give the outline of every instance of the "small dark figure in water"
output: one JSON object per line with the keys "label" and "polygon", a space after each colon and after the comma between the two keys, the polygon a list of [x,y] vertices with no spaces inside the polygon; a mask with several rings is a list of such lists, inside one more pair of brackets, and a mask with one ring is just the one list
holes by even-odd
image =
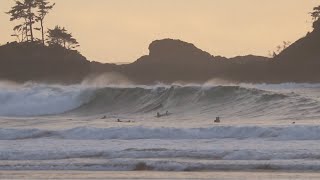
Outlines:
{"label": "small dark figure in water", "polygon": [[106,118],[108,117],[104,116],[100,119],[108,119]]}
{"label": "small dark figure in water", "polygon": [[292,122],[292,124],[296,124],[296,122]]}
{"label": "small dark figure in water", "polygon": [[216,117],[216,120],[213,122],[217,123],[220,123],[221,122],[220,117]]}
{"label": "small dark figure in water", "polygon": [[122,121],[119,119],[117,119],[117,122],[124,123],[128,123],[135,122],[130,120],[126,121]]}
{"label": "small dark figure in water", "polygon": [[158,118],[161,117],[160,113],[158,112],[157,111],[157,116]]}

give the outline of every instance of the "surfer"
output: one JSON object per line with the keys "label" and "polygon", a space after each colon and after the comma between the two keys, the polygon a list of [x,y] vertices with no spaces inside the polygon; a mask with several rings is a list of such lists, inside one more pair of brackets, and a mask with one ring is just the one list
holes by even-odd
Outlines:
{"label": "surfer", "polygon": [[220,123],[221,122],[220,117],[216,117],[216,120],[213,122],[217,123]]}
{"label": "surfer", "polygon": [[135,122],[130,120],[126,121],[123,121],[119,119],[117,119],[117,122],[122,123],[132,123]]}
{"label": "surfer", "polygon": [[168,116],[170,115],[169,111],[166,111],[166,112],[162,114],[158,112],[157,113],[156,117],[161,118],[159,117]]}

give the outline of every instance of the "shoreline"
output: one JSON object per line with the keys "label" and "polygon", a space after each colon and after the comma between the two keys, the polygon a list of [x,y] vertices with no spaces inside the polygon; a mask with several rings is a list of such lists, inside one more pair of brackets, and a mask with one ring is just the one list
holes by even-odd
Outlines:
{"label": "shoreline", "polygon": [[203,172],[199,171],[195,172],[175,172],[165,171],[161,172],[155,171],[0,171],[0,179],[26,179],[24,178],[33,179],[66,179],[70,178],[75,179],[137,179],[155,179],[159,180],[172,179],[198,179],[227,180],[250,179],[268,180],[273,179],[286,180],[299,179],[303,180],[308,179],[320,179],[320,172],[295,172],[287,171],[283,172],[273,171],[246,171],[242,172],[236,171],[223,171]]}

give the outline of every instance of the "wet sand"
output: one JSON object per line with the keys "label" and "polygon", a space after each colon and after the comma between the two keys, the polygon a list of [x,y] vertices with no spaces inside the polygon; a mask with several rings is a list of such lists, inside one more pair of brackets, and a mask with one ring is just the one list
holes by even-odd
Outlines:
{"label": "wet sand", "polygon": [[122,180],[133,179],[141,179],[145,180],[149,179],[154,180],[168,180],[172,179],[183,180],[187,179],[190,180],[256,180],[316,180],[320,179],[320,173],[308,172],[275,172],[271,171],[267,172],[162,172],[140,171],[118,171],[120,172],[108,171],[0,171],[0,180],[11,179],[34,179],[39,180],[46,179],[50,180],[55,179],[59,180],[66,179],[108,179]]}

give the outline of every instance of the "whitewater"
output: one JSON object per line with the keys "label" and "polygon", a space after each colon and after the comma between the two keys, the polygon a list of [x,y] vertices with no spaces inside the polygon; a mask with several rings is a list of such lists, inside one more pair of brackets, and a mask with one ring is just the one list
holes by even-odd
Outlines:
{"label": "whitewater", "polygon": [[[232,170],[242,171],[253,170],[301,170],[320,171],[320,84],[297,84],[293,83],[279,84],[238,84],[209,82],[204,84],[175,84],[137,85],[129,83],[102,83],[94,84],[86,82],[75,85],[53,85],[34,83],[17,84],[8,82],[0,82],[0,170],[88,170],[125,171],[142,170],[165,171],[199,171]],[[214,123],[215,117],[221,117],[222,123]],[[168,110],[168,116],[156,117],[157,113],[165,114]]]}

